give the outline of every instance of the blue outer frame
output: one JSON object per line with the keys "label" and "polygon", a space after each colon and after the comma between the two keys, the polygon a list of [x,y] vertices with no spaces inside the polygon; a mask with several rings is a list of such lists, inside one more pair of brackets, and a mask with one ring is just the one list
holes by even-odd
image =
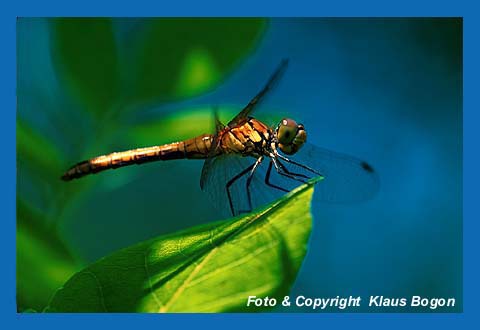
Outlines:
{"label": "blue outer frame", "polygon": [[[477,126],[480,121],[478,95],[478,86],[475,82],[480,73],[479,68],[478,35],[479,19],[474,14],[474,5],[466,4],[462,1],[422,1],[403,0],[400,5],[378,0],[360,1],[331,1],[324,3],[302,0],[288,4],[273,3],[245,0],[236,3],[217,0],[190,1],[188,5],[178,0],[163,4],[159,1],[147,5],[148,1],[121,3],[117,1],[100,1],[85,0],[74,5],[70,2],[57,0],[39,1],[27,0],[2,6],[2,30],[5,47],[1,53],[2,72],[0,93],[4,102],[2,117],[2,147],[5,161],[1,165],[3,195],[1,199],[3,214],[1,225],[2,264],[1,280],[2,325],[7,322],[18,328],[48,328],[64,326],[70,329],[84,329],[90,326],[97,327],[131,328],[144,326],[159,327],[197,326],[201,324],[210,327],[237,326],[274,327],[278,325],[295,327],[304,326],[324,327],[330,325],[353,328],[369,326],[389,327],[436,326],[460,328],[475,320],[475,311],[479,310],[478,298],[478,256],[474,253],[479,250],[477,234],[479,228],[478,197],[473,190],[479,186],[480,163],[478,153],[479,130]],[[127,314],[116,315],[16,314],[15,285],[16,272],[15,267],[15,135],[16,37],[16,16],[103,16],[305,16],[449,16],[464,17],[464,69],[464,114],[464,178],[464,214],[464,313],[455,314],[257,314],[161,315]]]}

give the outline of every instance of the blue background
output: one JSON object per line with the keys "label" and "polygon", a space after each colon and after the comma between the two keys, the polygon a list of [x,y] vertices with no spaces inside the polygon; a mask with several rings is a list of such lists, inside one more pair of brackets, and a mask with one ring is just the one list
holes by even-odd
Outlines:
{"label": "blue background", "polygon": [[[472,80],[478,67],[475,66],[472,53],[476,51],[472,44],[467,42],[466,45],[466,58],[465,63],[469,69],[465,76],[466,85],[465,86],[465,112],[467,120],[465,122],[465,151],[466,149],[465,157],[467,161],[465,167],[465,173],[470,180],[466,182],[465,188],[466,192],[465,199],[465,219],[469,229],[473,229],[475,225],[471,221],[475,211],[471,193],[475,184],[478,180],[478,175],[473,170],[475,164],[479,162],[477,158],[472,156],[473,139],[476,135],[474,128],[475,117],[471,111],[473,104],[477,100],[473,97],[472,90],[473,86],[469,84]],[[435,13],[450,14],[466,12],[455,7],[452,11],[447,9],[453,9],[442,5],[440,11],[437,7],[433,8],[420,4],[419,9],[425,13]],[[466,244],[466,260],[471,261],[474,243],[473,239],[473,230],[468,230],[465,232]],[[472,264],[466,263],[467,271],[466,276],[468,288],[473,290],[473,273]],[[10,85],[5,85],[9,87],[3,89],[3,93],[7,95],[6,99],[12,107],[14,106],[13,97],[13,90]],[[14,193],[9,198],[4,200],[12,202],[8,208],[10,216],[10,229],[14,227],[13,204],[13,199]],[[471,19],[466,26],[466,40],[470,40],[472,29],[473,22]],[[6,182],[7,191],[13,192],[14,186],[13,178],[11,176]],[[432,316],[430,317],[421,319],[415,318],[415,324],[423,324],[419,321],[426,322],[439,319]],[[442,319],[443,324],[452,326],[450,322],[443,322],[445,321],[464,320],[456,316]],[[14,41],[13,35],[14,27],[10,20],[7,31],[11,32],[10,40],[12,45]],[[10,126],[5,131],[8,137],[8,142],[14,138],[14,133]],[[224,322],[229,322],[229,316],[218,316],[215,321],[223,321],[218,324],[226,324]],[[291,324],[292,318],[282,317],[274,317],[281,322],[291,322],[283,324]],[[7,77],[13,78],[14,74],[14,67],[10,66],[6,73]],[[473,303],[473,291],[466,291],[466,296],[467,300]],[[7,273],[7,278],[14,281],[14,270],[11,268],[9,273]],[[399,8],[394,8],[391,13],[402,13],[406,14],[411,12],[403,9],[399,11],[394,11]],[[355,12],[358,8],[354,6],[346,8],[346,12]],[[412,317],[407,317],[403,318],[395,317],[396,321],[403,320],[411,321]],[[378,317],[381,323],[392,319],[389,317]],[[6,151],[13,155],[14,145],[12,144]],[[251,316],[247,319],[252,320],[260,321],[259,317]],[[272,317],[262,319],[268,323],[273,322]],[[333,320],[338,321],[341,317],[329,317],[328,320]],[[11,64],[14,60],[14,56],[7,56]],[[9,301],[9,310],[14,304],[13,299]],[[9,297],[13,297],[12,286],[10,286],[8,291],[12,293]],[[176,322],[178,318],[172,317],[170,322]],[[466,310],[473,308],[473,304],[469,304]],[[371,160],[375,165],[375,159],[369,155]],[[13,123],[13,117],[7,117]],[[139,316],[136,320],[145,319]],[[12,239],[3,241],[8,243]],[[104,317],[96,317],[97,320]],[[7,167],[12,170],[13,166]],[[336,6],[336,10],[341,9]],[[13,243],[10,247],[13,249]],[[167,319],[163,318],[164,322]],[[406,324],[402,322],[399,324]],[[352,318],[347,319],[352,320]]]}

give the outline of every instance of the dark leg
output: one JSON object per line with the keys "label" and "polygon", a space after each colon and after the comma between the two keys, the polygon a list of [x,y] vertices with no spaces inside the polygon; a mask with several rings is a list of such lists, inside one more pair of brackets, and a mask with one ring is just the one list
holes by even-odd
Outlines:
{"label": "dark leg", "polygon": [[286,172],[283,170],[284,166],[276,158],[272,158],[273,163],[276,169],[279,174],[287,177],[300,182],[303,183],[308,183],[304,180],[299,178],[293,174]]}
{"label": "dark leg", "polygon": [[277,161],[279,166],[285,173],[300,177],[308,179],[310,178],[308,176],[303,174],[290,172],[281,162]]}
{"label": "dark leg", "polygon": [[247,213],[251,212],[252,208],[251,194],[250,191],[250,185],[253,178],[253,176],[258,166],[259,166],[263,159],[263,156],[262,156],[257,159],[257,160],[253,165],[253,167],[250,172],[246,182],[246,189],[247,193],[248,203],[249,210],[243,211],[239,211],[239,213]]}
{"label": "dark leg", "polygon": [[238,174],[233,177],[232,179],[227,182],[226,186],[227,194],[229,201],[230,206],[233,217],[235,214],[234,210],[231,196],[230,191],[230,187],[234,182],[253,169],[256,163],[255,163],[251,165]]}
{"label": "dark leg", "polygon": [[284,160],[289,163],[296,165],[305,169],[313,173],[318,175],[323,176],[322,174],[315,170],[307,166],[296,162],[278,153],[276,153],[277,156],[283,160]]}
{"label": "dark leg", "polygon": [[286,189],[276,185],[270,183],[270,176],[273,163],[273,162],[274,161],[270,160],[268,168],[266,173],[265,180],[265,184],[269,186],[285,192],[289,192],[290,191]]}

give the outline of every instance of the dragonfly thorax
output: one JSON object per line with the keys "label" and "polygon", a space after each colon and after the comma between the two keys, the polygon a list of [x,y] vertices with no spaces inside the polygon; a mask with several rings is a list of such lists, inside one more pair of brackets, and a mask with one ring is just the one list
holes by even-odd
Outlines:
{"label": "dragonfly thorax", "polygon": [[257,157],[264,154],[269,154],[269,148],[273,133],[269,127],[256,119],[249,117],[247,120],[236,126],[232,127],[227,126],[221,134],[221,144],[222,152],[226,154],[233,153],[240,154],[244,156],[250,156]]}
{"label": "dragonfly thorax", "polygon": [[303,125],[299,124],[295,121],[286,117],[285,119],[282,119],[275,130],[275,134],[278,144],[278,148],[284,153],[290,155],[296,153],[302,146],[306,141],[307,136]]}

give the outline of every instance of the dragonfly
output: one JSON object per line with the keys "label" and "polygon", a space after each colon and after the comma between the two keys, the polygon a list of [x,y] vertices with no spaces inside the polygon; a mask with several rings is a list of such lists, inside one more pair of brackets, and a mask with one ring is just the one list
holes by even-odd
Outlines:
{"label": "dragonfly", "polygon": [[214,110],[215,134],[204,134],[182,141],[161,145],[111,153],[80,162],[68,169],[61,177],[65,182],[110,169],[115,169],[135,164],[142,164],[155,161],[186,159],[204,159],[200,182],[201,189],[207,193],[220,210],[228,210],[233,216],[243,213],[247,213],[273,200],[315,177],[322,177],[315,190],[315,196],[321,201],[342,203],[367,200],[373,197],[378,189],[378,176],[371,164],[357,158],[318,147],[306,142],[307,138],[307,131],[304,125],[289,118],[284,118],[275,126],[269,126],[251,115],[258,105],[277,84],[288,66],[288,59],[283,59],[264,86],[236,116],[225,125],[218,119],[218,112]]}

